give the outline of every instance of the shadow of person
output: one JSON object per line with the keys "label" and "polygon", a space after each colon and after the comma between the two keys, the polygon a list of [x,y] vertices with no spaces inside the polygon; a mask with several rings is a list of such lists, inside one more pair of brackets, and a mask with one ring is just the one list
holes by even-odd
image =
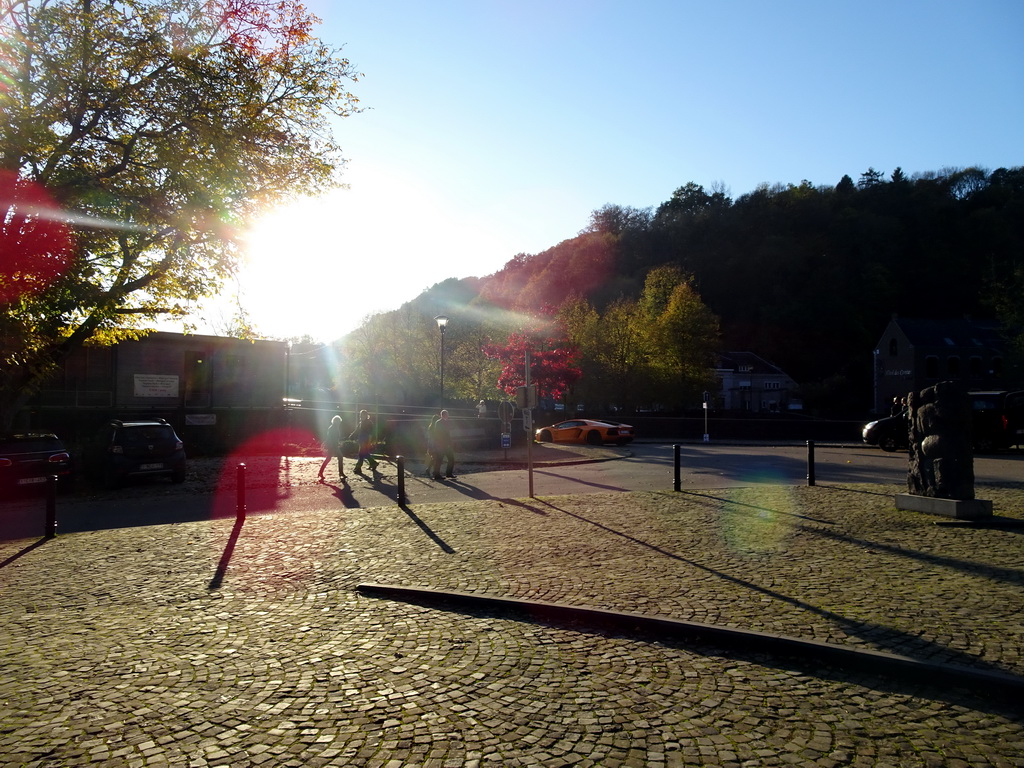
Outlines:
{"label": "shadow of person", "polygon": [[351,488],[348,483],[347,478],[343,478],[340,485],[329,483],[325,483],[332,491],[332,495],[338,499],[344,508],[356,508],[361,506],[355,498]]}

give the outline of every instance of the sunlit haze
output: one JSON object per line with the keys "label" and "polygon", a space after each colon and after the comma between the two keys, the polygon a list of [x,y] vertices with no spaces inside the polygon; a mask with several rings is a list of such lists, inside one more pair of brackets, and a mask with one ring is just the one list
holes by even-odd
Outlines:
{"label": "sunlit haze", "polygon": [[315,0],[307,6],[325,21],[318,35],[349,58],[364,77],[350,87],[367,110],[335,124],[336,134],[349,162],[345,175],[349,188],[268,214],[252,231],[249,262],[241,277],[242,303],[259,331],[273,337],[309,336],[327,342],[355,329],[369,313],[395,309],[441,279],[492,274],[518,253],[538,253],[583,230],[591,212],[608,203],[641,208],[656,206],[687,182],[724,186],[734,198],[764,183],[835,185],[845,173],[855,180],[871,166],[887,176],[900,166],[907,175],[973,165],[991,169],[1024,164],[1020,140],[1024,132],[1024,3],[1013,0],[842,3],[679,0],[528,0],[350,1]]}

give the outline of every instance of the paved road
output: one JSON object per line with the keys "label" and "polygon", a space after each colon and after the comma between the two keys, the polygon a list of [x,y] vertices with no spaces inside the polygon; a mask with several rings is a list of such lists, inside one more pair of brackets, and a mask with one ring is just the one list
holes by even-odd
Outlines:
{"label": "paved road", "polygon": [[[329,496],[316,510],[270,511],[236,522],[228,504],[225,518],[64,532],[55,539],[0,542],[0,765],[39,766],[957,766],[1024,766],[1024,708],[1019,697],[990,690],[769,654],[762,647],[735,648],[509,614],[499,609],[462,610],[366,596],[356,588],[369,581],[652,614],[877,650],[1024,680],[1024,528],[939,525],[935,518],[893,509],[890,483],[752,484],[667,490],[476,499],[466,492],[439,503],[342,507],[330,487],[304,486],[307,459],[287,466],[293,485],[265,485],[265,498],[291,499],[294,490]],[[1024,521],[1024,482],[978,486],[1003,517]],[[156,508],[152,486],[124,490],[139,503],[137,519]],[[350,482],[355,499],[363,498],[372,482]]]}
{"label": "paved road", "polygon": [[[247,457],[222,460],[206,459],[192,461],[188,481],[179,487],[165,481],[143,482],[112,492],[86,490],[57,500],[58,528],[64,532],[233,517],[238,506],[238,464],[245,463],[245,503],[249,513],[386,506],[399,503],[397,466],[382,461],[378,472],[356,476],[349,460],[347,482],[339,483],[335,469],[328,471],[329,485],[317,484],[319,457]],[[533,496],[616,491],[657,491],[675,488],[675,454],[673,444],[639,443],[626,447],[533,446]],[[682,490],[760,485],[806,485],[810,465],[807,445],[680,444],[680,486]],[[525,498],[531,496],[526,449],[464,452],[461,456],[456,479],[438,482],[424,476],[422,463],[411,459],[405,463],[404,498],[412,505],[471,500]],[[857,483],[892,484],[895,493],[906,486],[907,456],[858,446],[820,445],[814,448],[814,481],[821,485]],[[0,539],[42,535],[45,513],[43,499],[39,497],[29,504],[7,505],[0,519]],[[994,485],[1024,481],[1024,451],[975,458],[977,482]]]}

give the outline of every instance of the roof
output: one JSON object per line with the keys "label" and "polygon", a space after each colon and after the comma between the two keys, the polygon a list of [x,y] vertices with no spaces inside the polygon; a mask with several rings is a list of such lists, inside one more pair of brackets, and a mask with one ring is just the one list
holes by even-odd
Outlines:
{"label": "roof", "polygon": [[988,348],[1000,350],[1005,347],[1005,342],[1000,326],[993,322],[977,321],[965,318],[943,319],[893,318],[893,322],[900,328],[912,345],[922,347],[974,347],[979,349]]}
{"label": "roof", "polygon": [[717,368],[721,369],[738,371],[742,368],[746,368],[746,372],[756,374],[768,374],[788,376],[783,370],[774,364],[767,361],[752,352],[720,352]]}

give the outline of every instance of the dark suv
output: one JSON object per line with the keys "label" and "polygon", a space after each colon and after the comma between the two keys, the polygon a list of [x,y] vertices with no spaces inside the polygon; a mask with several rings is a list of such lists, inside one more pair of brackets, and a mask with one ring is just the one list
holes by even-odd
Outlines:
{"label": "dark suv", "polygon": [[73,477],[72,459],[64,444],[55,434],[34,432],[32,433],[6,434],[0,435],[0,487],[6,492],[45,486],[49,476],[56,476],[58,489],[68,489],[71,485]]}
{"label": "dark suv", "polygon": [[99,465],[95,468],[104,485],[111,488],[120,486],[128,477],[168,475],[173,483],[182,483],[186,478],[186,456],[182,442],[170,424],[164,419],[130,421],[112,420],[101,428],[97,440],[97,454],[92,457]]}

